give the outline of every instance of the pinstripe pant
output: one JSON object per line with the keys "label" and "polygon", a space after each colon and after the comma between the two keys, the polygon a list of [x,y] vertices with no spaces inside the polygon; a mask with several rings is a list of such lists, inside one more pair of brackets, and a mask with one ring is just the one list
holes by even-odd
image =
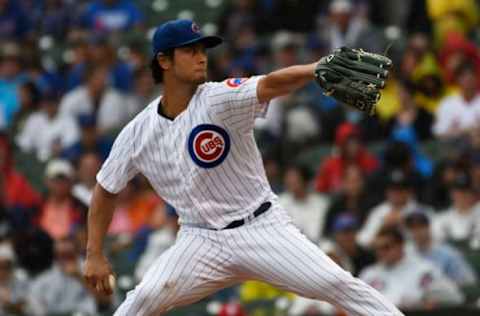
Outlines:
{"label": "pinstripe pant", "polygon": [[327,301],[341,308],[353,316],[398,316],[403,314],[375,290],[339,267],[315,245],[312,243],[293,226],[281,210],[273,209],[241,227],[234,229],[218,231],[182,226],[176,243],[155,261],[137,287],[128,293],[126,299],[113,316],[158,316],[175,307],[191,304],[224,288],[252,279],[267,282],[277,287],[305,297]]}

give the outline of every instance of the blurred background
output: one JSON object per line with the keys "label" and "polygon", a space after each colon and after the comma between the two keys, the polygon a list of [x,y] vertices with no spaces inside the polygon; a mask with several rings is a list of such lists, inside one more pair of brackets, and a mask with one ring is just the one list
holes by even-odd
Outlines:
{"label": "blurred background", "polygon": [[[270,184],[301,231],[346,269],[379,290],[409,315],[480,315],[480,67],[480,1],[470,0],[324,0],[0,0],[0,315],[111,315],[128,291],[133,288],[157,256],[174,243],[178,224],[175,210],[153,192],[147,180],[138,176],[121,193],[108,237],[107,251],[116,272],[118,289],[112,297],[97,296],[86,288],[80,276],[86,241],[86,215],[96,175],[120,129],[162,91],[153,84],[148,65],[152,57],[148,46],[155,26],[173,18],[195,19],[205,33],[222,35],[227,43],[210,51],[210,80],[249,76],[300,63],[314,62],[333,49],[344,45],[387,54],[395,62],[393,72],[377,109],[377,116],[373,119],[337,103],[312,83],[292,95],[272,100],[266,120],[258,120],[255,130]],[[302,298],[257,282],[247,282],[168,315],[266,316],[271,315],[346,315],[331,305]]]}

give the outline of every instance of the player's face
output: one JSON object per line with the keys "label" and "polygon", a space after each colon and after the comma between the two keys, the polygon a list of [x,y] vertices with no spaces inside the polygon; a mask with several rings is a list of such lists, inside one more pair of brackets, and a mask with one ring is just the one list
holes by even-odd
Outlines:
{"label": "player's face", "polygon": [[186,82],[198,84],[204,83],[207,78],[207,72],[208,60],[204,44],[198,43],[197,44],[176,48],[174,54],[173,70],[176,77],[180,80]]}

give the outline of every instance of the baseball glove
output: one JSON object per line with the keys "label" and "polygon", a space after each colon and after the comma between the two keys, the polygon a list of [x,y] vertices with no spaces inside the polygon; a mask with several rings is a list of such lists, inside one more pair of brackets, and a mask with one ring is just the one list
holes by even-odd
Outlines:
{"label": "baseball glove", "polygon": [[316,67],[315,72],[316,81],[324,90],[326,95],[332,96],[339,101],[371,115],[375,115],[375,106],[380,98],[380,94],[379,90],[384,88],[386,80],[388,76],[388,69],[392,66],[392,61],[388,58],[382,55],[366,52],[360,49],[354,49],[343,47],[336,50],[331,54],[320,59]]}

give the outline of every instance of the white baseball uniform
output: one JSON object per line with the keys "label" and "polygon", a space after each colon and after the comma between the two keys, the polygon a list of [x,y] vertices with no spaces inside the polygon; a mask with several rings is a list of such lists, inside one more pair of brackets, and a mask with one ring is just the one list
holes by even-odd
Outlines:
{"label": "white baseball uniform", "polygon": [[[115,316],[144,316],[159,315],[173,308],[195,302],[221,289],[249,279],[261,280],[306,297],[324,300],[341,307],[354,316],[385,316],[402,315],[395,307],[372,288],[343,270],[296,229],[278,202],[277,196],[271,191],[253,135],[254,119],[266,113],[268,105],[259,103],[256,90],[259,77],[247,79],[231,79],[218,83],[206,83],[199,86],[185,110],[171,121],[158,113],[160,98],[156,99],[124,128],[117,138],[110,154],[97,176],[97,180],[103,188],[112,193],[118,193],[135,174],[140,173],[146,176],[158,194],[177,209],[181,225],[176,244],[158,258],[135,289],[129,292],[125,301],[116,311]],[[265,201],[273,203],[268,211],[253,219],[251,215]],[[233,221],[246,218],[246,224],[232,229],[223,229]]]}

